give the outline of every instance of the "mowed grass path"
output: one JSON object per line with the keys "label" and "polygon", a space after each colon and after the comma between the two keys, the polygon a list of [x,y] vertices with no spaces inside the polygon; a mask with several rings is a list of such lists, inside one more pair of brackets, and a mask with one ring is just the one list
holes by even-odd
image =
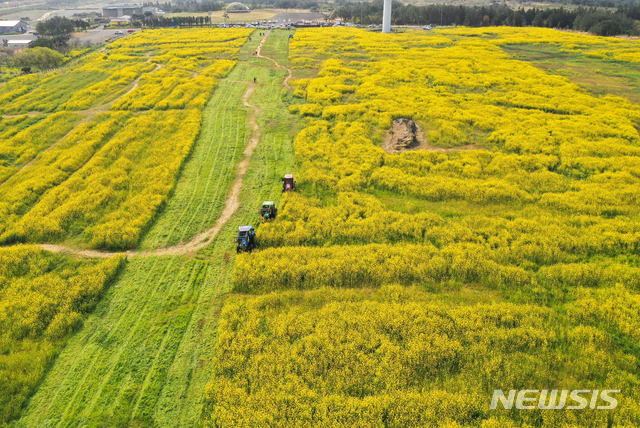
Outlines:
{"label": "mowed grass path", "polygon": [[[143,426],[198,427],[204,399],[204,386],[211,377],[218,318],[225,294],[230,291],[236,246],[230,242],[240,224],[257,224],[256,209],[264,198],[279,200],[282,174],[293,171],[294,159],[292,141],[295,117],[290,115],[280,96],[286,71],[274,69],[269,61],[251,57],[259,38],[254,36],[241,54],[239,63],[227,79],[236,82],[259,80],[248,102],[261,110],[258,120],[262,130],[261,139],[252,157],[240,197],[240,208],[209,246],[192,258],[186,256],[133,258],[79,332],[71,338],[26,409],[23,418],[16,423],[16,427],[120,427]],[[172,210],[172,204],[177,207],[179,198],[198,204],[205,195],[203,184],[218,164],[237,162],[237,148],[225,156],[199,156],[211,152],[200,146],[214,139],[201,138],[185,169],[181,183],[158,222],[173,230],[171,218],[176,220],[192,211],[185,208]],[[219,216],[222,206],[219,202],[217,208],[198,210],[196,215],[180,222],[180,230],[194,230]],[[231,88],[223,81],[207,109],[204,126],[211,127],[212,110],[211,105],[228,95],[222,90]],[[219,190],[212,192],[223,200],[231,180],[219,170]],[[157,232],[151,229],[148,242],[160,243],[174,235]],[[238,107],[243,91],[239,90],[240,96],[226,101],[238,115],[244,115],[246,111]],[[265,45],[280,42],[287,34],[274,32]],[[246,133],[237,145],[243,147],[250,136]],[[235,170],[235,165],[223,164],[224,169]],[[193,222],[190,229],[184,223]]]}
{"label": "mowed grass path", "polygon": [[223,79],[205,110],[203,127],[192,154],[182,173],[175,190],[164,210],[143,240],[141,248],[153,248],[170,246],[187,241],[213,225],[222,211],[229,187],[235,176],[236,165],[246,145],[248,129],[245,124],[247,109],[240,100],[249,86],[231,79],[238,73],[232,70],[228,79]]}

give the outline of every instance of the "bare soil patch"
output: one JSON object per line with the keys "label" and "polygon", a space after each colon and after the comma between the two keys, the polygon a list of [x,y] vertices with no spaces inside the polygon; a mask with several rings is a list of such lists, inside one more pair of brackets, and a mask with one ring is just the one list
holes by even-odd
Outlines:
{"label": "bare soil patch", "polygon": [[389,153],[402,153],[407,151],[422,150],[426,150],[442,152],[447,152],[469,150],[478,150],[482,148],[473,144],[448,148],[433,146],[429,144],[422,128],[418,123],[413,120],[404,118],[400,118],[395,120],[392,124],[392,129],[387,132],[382,148]]}

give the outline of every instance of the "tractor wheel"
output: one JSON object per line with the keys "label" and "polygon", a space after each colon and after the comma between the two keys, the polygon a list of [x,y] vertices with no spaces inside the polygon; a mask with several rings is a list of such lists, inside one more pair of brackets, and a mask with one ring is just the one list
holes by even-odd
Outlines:
{"label": "tractor wheel", "polygon": [[236,249],[238,255],[239,253],[240,255],[241,251],[240,247],[237,247]]}

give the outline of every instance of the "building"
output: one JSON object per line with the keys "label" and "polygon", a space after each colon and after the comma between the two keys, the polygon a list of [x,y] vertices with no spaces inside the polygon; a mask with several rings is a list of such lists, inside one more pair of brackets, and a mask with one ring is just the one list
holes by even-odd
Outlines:
{"label": "building", "polygon": [[32,40],[8,40],[8,44],[7,47],[15,49],[26,48],[27,48],[29,44]]}
{"label": "building", "polygon": [[124,16],[110,18],[110,25],[128,25],[131,21],[131,16],[123,15]]}
{"label": "building", "polygon": [[143,13],[150,12],[154,15],[156,16],[160,16],[165,15],[165,12],[161,10],[160,10],[156,7],[143,7]]}
{"label": "building", "polygon": [[28,24],[22,21],[0,21],[0,33],[12,33],[21,32],[23,33],[27,31]]}
{"label": "building", "polygon": [[103,17],[117,18],[125,16],[142,15],[142,6],[137,5],[133,4],[134,5],[118,5],[102,6],[102,13]]}

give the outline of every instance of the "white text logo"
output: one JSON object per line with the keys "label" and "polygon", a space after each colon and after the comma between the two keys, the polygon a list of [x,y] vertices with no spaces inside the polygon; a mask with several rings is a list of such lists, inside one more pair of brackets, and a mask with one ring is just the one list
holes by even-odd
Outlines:
{"label": "white text logo", "polygon": [[545,390],[510,390],[507,397],[502,390],[494,390],[491,406],[492,410],[497,408],[499,401],[506,410],[514,408],[521,410],[534,409],[536,408],[545,410],[550,409],[563,409],[576,410],[588,408],[602,410],[608,410],[617,408],[618,401],[610,395],[620,393],[620,390]]}

